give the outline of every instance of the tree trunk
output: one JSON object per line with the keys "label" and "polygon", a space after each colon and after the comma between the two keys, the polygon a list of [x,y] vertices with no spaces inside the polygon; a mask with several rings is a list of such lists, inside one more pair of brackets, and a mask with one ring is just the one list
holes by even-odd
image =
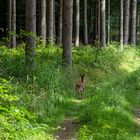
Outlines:
{"label": "tree trunk", "polygon": [[106,13],[105,10],[105,4],[106,6],[105,0],[101,0],[101,43],[104,48],[106,45],[106,33],[105,20],[106,22],[105,13]]}
{"label": "tree trunk", "polygon": [[107,44],[111,43],[110,42],[110,0],[108,0],[107,7],[108,5],[107,12]]}
{"label": "tree trunk", "polygon": [[47,3],[48,1],[47,6],[47,39],[49,44],[50,44],[54,42],[54,0],[48,0]]}
{"label": "tree trunk", "polygon": [[8,25],[9,39],[9,47],[12,48],[16,47],[16,0],[9,0],[9,19],[8,23],[9,21]]}
{"label": "tree trunk", "polygon": [[54,4],[52,5],[54,5],[53,14],[53,21],[54,19],[53,26],[53,41],[56,42],[56,19],[55,6],[55,0],[54,0]]}
{"label": "tree trunk", "polygon": [[12,2],[11,0],[8,0],[8,34],[7,32],[9,41],[9,46],[11,49],[11,33],[10,35],[11,29],[11,20],[12,14],[11,16],[12,10],[12,6],[11,8]]}
{"label": "tree trunk", "polygon": [[129,13],[130,7],[130,0],[125,0],[124,3],[124,44],[127,45],[128,44],[129,32],[129,19],[130,15],[129,17],[130,13],[129,15],[130,11]]}
{"label": "tree trunk", "polygon": [[76,18],[75,23],[76,21],[75,25],[76,23],[75,31],[76,29],[75,34],[75,46],[78,47],[79,47],[79,37],[80,23],[80,0],[76,0]]}
{"label": "tree trunk", "polygon": [[26,43],[25,52],[26,62],[26,66],[28,70],[32,70],[33,69],[35,65],[34,66],[35,62],[34,58],[35,56],[35,49],[36,43],[35,39],[36,27],[36,0],[26,0],[25,15],[26,16],[25,19],[26,33],[27,31],[28,36],[26,36]]}
{"label": "tree trunk", "polygon": [[137,11],[137,39],[139,37],[140,33],[140,15]]}
{"label": "tree trunk", "polygon": [[72,25],[73,21],[72,23],[73,19],[73,0],[63,0],[63,25],[62,30],[63,28],[62,37],[63,47],[62,62],[63,66],[71,65],[72,63]]}
{"label": "tree trunk", "polygon": [[97,34],[97,0],[94,0],[94,5],[93,6],[94,10],[93,17],[93,43],[96,44]]}
{"label": "tree trunk", "polygon": [[124,8],[123,10],[124,0],[121,0],[120,5],[120,49],[123,50],[123,12]]}
{"label": "tree trunk", "polygon": [[59,17],[58,21],[59,19],[58,24],[58,33],[57,42],[60,46],[62,42],[62,12],[63,4],[63,0],[59,0]]}
{"label": "tree trunk", "polygon": [[36,31],[38,36],[41,36],[41,1],[43,0],[37,0],[36,3]]}
{"label": "tree trunk", "polygon": [[36,3],[37,8],[36,13],[37,11],[37,24],[36,22],[37,26],[37,33],[40,37],[41,35],[41,37],[45,42],[46,40],[46,0],[37,0],[37,5]]}
{"label": "tree trunk", "polygon": [[131,28],[130,36],[130,40],[131,44],[136,45],[136,19],[137,21],[136,17],[137,13],[136,15],[137,11],[137,0],[132,0],[132,4],[131,15],[131,25],[130,30]]}
{"label": "tree trunk", "polygon": [[97,18],[98,22],[97,26],[98,34],[97,39],[99,45],[100,43],[101,37],[100,39],[101,35],[101,1],[100,0],[96,0],[98,1],[97,7],[98,11]]}
{"label": "tree trunk", "polygon": [[87,22],[87,0],[84,0],[84,44],[87,45],[88,43],[88,34],[87,25],[88,27]]}
{"label": "tree trunk", "polygon": [[40,31],[41,29],[41,34],[40,35],[45,42],[46,40],[46,0],[41,0],[41,22],[40,20],[41,24],[41,28]]}

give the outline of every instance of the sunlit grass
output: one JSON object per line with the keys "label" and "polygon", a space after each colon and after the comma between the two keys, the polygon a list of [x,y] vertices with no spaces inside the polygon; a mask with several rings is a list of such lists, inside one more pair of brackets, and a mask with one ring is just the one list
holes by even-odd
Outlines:
{"label": "sunlit grass", "polygon": [[[81,128],[79,132],[79,140],[93,140],[91,139],[107,140],[111,139],[116,140],[126,139],[127,140],[134,140],[140,138],[136,133],[135,128],[139,125],[134,122],[135,117],[132,109],[136,106],[140,106],[140,60],[140,52],[139,48],[126,47],[122,53],[117,44],[112,43],[108,48],[102,49],[97,53],[97,61],[95,61],[95,57],[97,50],[93,47],[73,48],[73,66],[63,70],[61,63],[62,49],[56,46],[40,47],[36,47],[36,68],[32,76],[24,72],[25,68],[24,61],[24,47],[14,49],[10,49],[3,47],[0,48],[0,75],[4,78],[11,81],[11,82],[15,88],[13,94],[17,95],[21,100],[18,105],[27,108],[32,113],[36,115],[38,124],[46,124],[50,127],[51,131],[47,131],[45,135],[43,132],[30,137],[28,139],[44,139],[45,136],[51,139],[53,133],[58,126],[67,117],[79,119],[81,122]],[[85,73],[85,86],[84,99],[80,100],[76,97],[75,86],[80,77],[80,73]]]}

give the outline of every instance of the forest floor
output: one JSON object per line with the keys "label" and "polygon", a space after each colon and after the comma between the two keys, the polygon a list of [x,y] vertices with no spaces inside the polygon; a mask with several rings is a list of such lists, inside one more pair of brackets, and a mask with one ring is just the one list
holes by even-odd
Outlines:
{"label": "forest floor", "polygon": [[[135,117],[134,120],[135,118],[134,122],[136,123],[136,130],[135,130],[137,135],[140,136],[140,106],[139,105],[134,107],[134,112]],[[136,92],[137,94],[138,99],[140,97],[138,93],[140,92]]]}
{"label": "forest floor", "polygon": [[137,125],[136,130],[137,134],[140,135],[140,107],[136,107],[138,108],[135,108],[135,113],[136,117],[135,121]]}
{"label": "forest floor", "polygon": [[76,133],[78,132],[80,125],[78,121],[72,118],[65,118],[64,122],[61,124],[61,129],[57,132],[56,136],[55,136],[57,140],[76,140]]}
{"label": "forest floor", "polygon": [[[0,133],[3,138],[0,137],[0,139],[6,139],[8,134],[12,140],[18,139],[22,139],[24,135],[30,140],[74,140],[87,140],[91,139],[102,140],[140,140],[140,48],[132,48],[126,47],[124,51],[120,52],[117,44],[113,44],[109,47],[100,51],[98,55],[98,61],[95,63],[95,57],[97,52],[95,48],[90,47],[76,48],[73,49],[73,67],[69,67],[68,69],[63,69],[61,66],[61,50],[52,47],[48,48],[37,48],[37,55],[36,62],[37,67],[33,73],[33,75],[26,75],[24,63],[24,52],[22,48],[16,49],[9,49],[0,47],[0,73],[2,76],[0,79],[0,90],[7,96],[1,96],[4,94],[0,94],[2,99],[2,108],[0,108],[3,112],[1,122],[4,129]],[[84,80],[85,84],[84,99],[80,100],[76,97],[75,89],[75,85],[79,79],[81,73],[85,73],[85,78]],[[15,135],[13,139],[13,134]],[[41,61],[46,60],[48,61]]]}
{"label": "forest floor", "polygon": [[78,118],[79,114],[77,113],[81,111],[79,109],[82,104],[82,100],[73,99],[69,105],[68,108],[65,118],[61,124],[60,125],[60,129],[56,132],[55,137],[58,140],[76,140],[77,134],[79,130],[81,125],[79,120]]}

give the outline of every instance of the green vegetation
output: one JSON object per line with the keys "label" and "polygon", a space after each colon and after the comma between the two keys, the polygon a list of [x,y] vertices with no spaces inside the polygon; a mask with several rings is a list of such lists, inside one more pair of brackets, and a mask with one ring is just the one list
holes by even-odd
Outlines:
{"label": "green vegetation", "polygon": [[[138,125],[135,120],[135,116],[134,109],[140,106],[140,51],[139,47],[135,48],[126,46],[123,52],[121,52],[117,43],[112,43],[109,47],[98,50],[97,62],[95,62],[97,49],[89,46],[77,48],[73,48],[73,66],[65,68],[61,67],[61,49],[55,46],[42,47],[38,46],[36,50],[36,69],[31,73],[27,75],[26,73],[24,61],[24,45],[22,45],[18,48],[13,49],[9,49],[5,47],[0,47],[0,99],[0,139],[9,139],[13,140],[24,139],[33,139],[37,140],[40,139],[44,140],[47,138],[51,140],[54,132],[58,129],[58,125],[62,122],[65,117],[75,117],[81,122],[81,128],[77,134],[78,140],[136,140],[140,139],[140,133],[137,132]],[[80,73],[85,73],[85,84],[86,86],[84,94],[84,99],[80,101],[76,96],[75,89],[75,85],[79,78]]]}

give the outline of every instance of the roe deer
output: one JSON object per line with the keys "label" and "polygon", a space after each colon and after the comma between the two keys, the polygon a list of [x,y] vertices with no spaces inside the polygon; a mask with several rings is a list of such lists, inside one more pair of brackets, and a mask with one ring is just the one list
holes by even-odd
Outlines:
{"label": "roe deer", "polygon": [[84,74],[80,74],[80,78],[82,78],[77,82],[76,87],[77,96],[81,99],[84,91],[85,86],[84,83]]}

